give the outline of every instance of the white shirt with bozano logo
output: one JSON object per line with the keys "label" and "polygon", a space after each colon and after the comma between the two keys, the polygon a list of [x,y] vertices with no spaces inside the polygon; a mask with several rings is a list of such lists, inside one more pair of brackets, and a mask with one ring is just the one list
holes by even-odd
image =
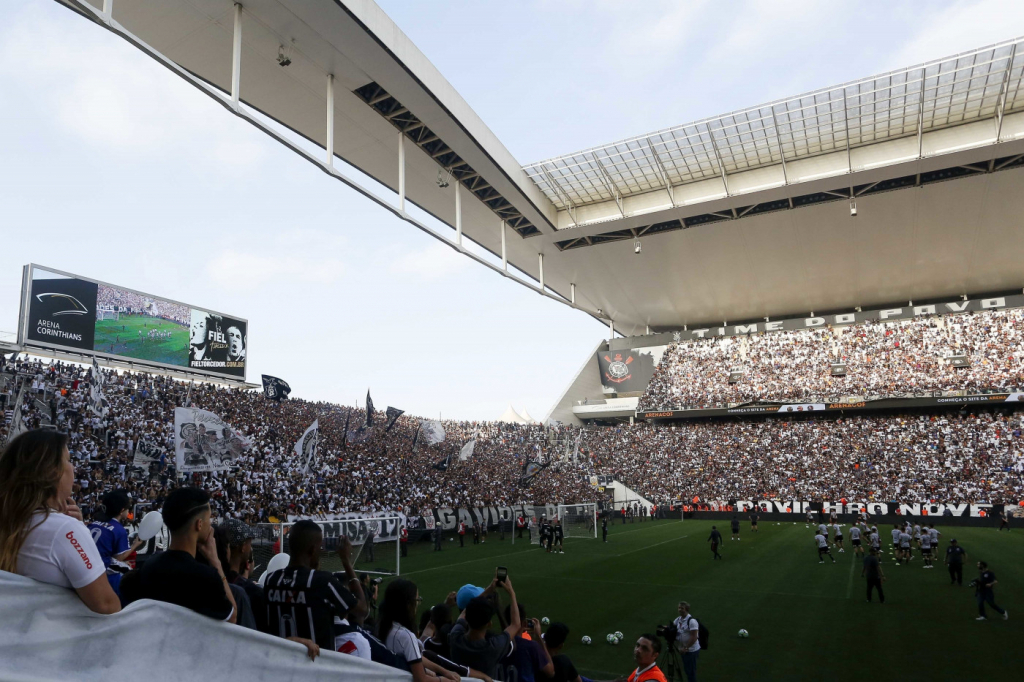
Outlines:
{"label": "white shirt with bozano logo", "polygon": [[29,532],[19,552],[17,563],[17,574],[62,587],[81,588],[106,575],[106,569],[89,531],[83,523],[65,514],[51,512],[44,517],[43,512],[35,512],[28,523]]}

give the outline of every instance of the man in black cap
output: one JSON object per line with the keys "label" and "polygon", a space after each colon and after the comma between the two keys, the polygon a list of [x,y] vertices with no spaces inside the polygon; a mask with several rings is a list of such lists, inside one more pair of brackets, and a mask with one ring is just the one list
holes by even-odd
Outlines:
{"label": "man in black cap", "polygon": [[257,535],[254,529],[239,519],[227,519],[223,523],[226,529],[228,540],[228,564],[225,568],[225,573],[229,583],[241,587],[249,598],[256,625],[257,631],[270,633],[267,626],[267,611],[264,589],[244,575],[252,556],[252,541]]}
{"label": "man in black cap", "polygon": [[947,565],[951,580],[951,584],[962,586],[963,570],[963,562],[967,557],[967,553],[958,543],[955,538],[950,540],[950,543],[946,550],[945,563]]}

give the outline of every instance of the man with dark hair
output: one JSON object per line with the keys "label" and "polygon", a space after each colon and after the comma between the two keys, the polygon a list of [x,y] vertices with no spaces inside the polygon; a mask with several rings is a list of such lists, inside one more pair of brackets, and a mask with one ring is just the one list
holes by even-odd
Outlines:
{"label": "man with dark hair", "polygon": [[281,637],[311,640],[322,648],[335,651],[335,619],[345,619],[351,611],[357,612],[360,621],[366,614],[366,604],[362,589],[351,562],[351,544],[347,536],[339,538],[338,553],[341,559],[347,584],[343,585],[333,573],[319,570],[323,539],[323,532],[320,526],[311,520],[300,520],[292,525],[288,538],[290,558],[288,566],[267,575],[264,584],[268,613],[268,625],[270,633]]}
{"label": "man with dark hair", "polygon": [[257,630],[268,633],[267,612],[264,589],[244,575],[246,568],[252,557],[252,541],[256,536],[254,529],[238,519],[228,519],[223,522],[228,542],[228,563],[224,570],[230,583],[243,589],[249,599]]}
{"label": "man with dark hair", "polygon": [[711,542],[711,550],[713,553],[713,559],[720,559],[722,558],[718,551],[718,548],[723,539],[721,534],[713,524],[711,533],[707,541]]}
{"label": "man with dark hair", "polygon": [[740,540],[739,534],[740,532],[740,523],[738,517],[734,515],[731,520],[731,534],[732,532],[731,540]]}
{"label": "man with dark hair", "polygon": [[125,490],[114,490],[105,494],[102,499],[104,511],[100,518],[89,523],[88,527],[107,570],[107,578],[114,592],[119,595],[122,576],[129,571],[129,566],[125,563],[131,554],[145,543],[138,539],[129,547],[127,532],[123,525],[128,516],[129,498]]}
{"label": "man with dark hair", "polygon": [[[449,635],[452,658],[456,663],[481,671],[494,679],[502,679],[499,663],[501,659],[513,653],[515,645],[514,638],[520,632],[521,624],[518,606],[511,581],[508,577],[500,584],[495,576],[490,586],[478,596],[471,599]],[[488,633],[488,629],[496,610],[491,597],[495,592],[499,585],[506,590],[510,599],[510,624],[499,634]]]}
{"label": "man with dark hair", "polygon": [[951,585],[955,584],[962,587],[963,571],[963,562],[967,557],[966,551],[960,546],[955,538],[952,538],[946,552],[945,563],[948,567],[949,574],[951,579]]}
{"label": "man with dark hair", "polygon": [[554,622],[549,627],[543,638],[546,648],[551,658],[554,674],[548,682],[583,682],[582,678],[577,671],[569,657],[561,652],[570,630],[564,623]]}
{"label": "man with dark hair", "polygon": [[[667,682],[666,678],[657,665],[657,659],[661,652],[661,643],[658,637],[652,634],[642,634],[638,639],[634,647],[633,655],[637,668],[627,677],[628,682]],[[688,673],[688,682],[695,682],[695,676],[690,678]]]}
{"label": "man with dark hair", "polygon": [[885,599],[882,584],[885,579],[878,556],[878,549],[872,548],[870,555],[863,560],[862,577],[866,577],[867,581],[867,602],[871,602],[872,593],[873,589],[877,589],[880,603],[885,603]]}
{"label": "man with dark hair", "polygon": [[[522,604],[518,604],[521,627],[519,633],[514,636],[514,646],[511,653],[503,658],[501,663],[505,680],[517,680],[521,682],[534,682],[538,677],[543,681],[554,675],[554,668],[546,650],[538,619],[526,619],[526,610]],[[506,606],[504,614],[506,623],[511,621],[511,606]],[[522,637],[527,632],[529,639]],[[537,673],[542,672],[542,676]]]}
{"label": "man with dark hair", "polygon": [[[125,604],[140,599],[151,599],[179,605],[215,619],[237,623],[237,610],[230,586],[218,557],[214,538],[209,495],[200,489],[184,487],[172,491],[165,502],[162,511],[164,522],[172,536],[168,550],[146,561],[142,568],[123,582],[122,589]],[[195,559],[198,551],[209,564],[205,566]]]}
{"label": "man with dark hair", "polygon": [[998,582],[993,572],[988,569],[987,563],[980,560],[977,564],[980,573],[976,581],[976,594],[979,611],[979,615],[976,620],[987,620],[985,609],[985,603],[991,606],[994,610],[1002,615],[1004,620],[1008,620],[1008,612],[997,605],[994,601],[994,585]]}

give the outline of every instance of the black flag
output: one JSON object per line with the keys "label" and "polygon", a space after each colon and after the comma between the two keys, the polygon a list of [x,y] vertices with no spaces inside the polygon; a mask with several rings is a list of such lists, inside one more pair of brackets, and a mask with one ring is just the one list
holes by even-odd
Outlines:
{"label": "black flag", "polygon": [[447,471],[451,456],[451,452],[447,457],[439,462],[433,465],[433,469],[444,472]]}
{"label": "black flag", "polygon": [[389,406],[386,411],[387,423],[385,433],[389,432],[396,422],[399,417],[404,414],[404,410],[402,410]]}
{"label": "black flag", "polygon": [[522,472],[519,486],[524,487],[528,486],[532,479],[548,466],[548,463],[532,462],[527,461]]}
{"label": "black flag", "polygon": [[287,399],[290,393],[291,389],[288,383],[279,378],[268,375],[262,375],[262,381],[264,390],[264,394],[267,399],[279,401]]}
{"label": "black flag", "polygon": [[352,411],[350,408],[347,413],[345,425],[343,433],[342,446],[342,450],[347,450],[347,442],[348,440],[347,436],[349,429],[349,424]]}
{"label": "black flag", "polygon": [[368,388],[366,400],[366,418],[365,427],[370,427],[374,426],[374,407],[373,402]]}

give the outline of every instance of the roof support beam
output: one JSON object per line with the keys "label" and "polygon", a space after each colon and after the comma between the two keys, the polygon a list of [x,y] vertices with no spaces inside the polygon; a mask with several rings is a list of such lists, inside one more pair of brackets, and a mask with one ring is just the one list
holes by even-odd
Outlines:
{"label": "roof support beam", "polygon": [[613,195],[621,216],[625,217],[621,195],[615,182],[605,168],[599,157],[594,153],[593,158],[594,163],[599,170],[602,177],[602,182]]}
{"label": "roof support beam", "polygon": [[566,206],[567,212],[574,226],[579,226],[576,217],[575,206],[568,196],[550,174],[542,165],[541,170],[549,184],[563,201]]}
{"label": "roof support beam", "polygon": [[102,13],[109,19],[112,15],[112,10],[113,0],[103,0]]}
{"label": "roof support beam", "polygon": [[[328,166],[333,168],[334,162],[334,115],[335,111],[334,104],[334,78],[333,74],[328,74],[327,79],[327,118],[326,145],[327,162]],[[404,177],[400,169],[400,195],[404,197]],[[404,205],[404,198],[402,202]]]}
{"label": "roof support beam", "polygon": [[462,212],[461,189],[461,185],[456,179],[455,186],[455,212],[456,234],[456,244],[461,250],[462,246]]}
{"label": "roof support beam", "polygon": [[676,204],[674,196],[674,189],[669,179],[665,168],[651,140],[647,137],[645,138],[653,160],[658,171],[661,180],[669,196],[672,207],[675,208]]}
{"label": "roof support beam", "polygon": [[874,182],[869,184],[860,190],[853,195],[858,197],[863,195],[872,189],[877,185],[878,185],[880,181]]}
{"label": "roof support beam", "polygon": [[406,200],[406,182],[405,143],[405,134],[399,131],[398,154],[398,180],[399,210],[404,212],[406,208],[405,204]]}
{"label": "roof support beam", "polygon": [[506,221],[501,219],[500,224],[501,248],[502,268],[506,273],[508,269],[508,264],[506,240]]}
{"label": "roof support beam", "polygon": [[711,141],[712,147],[722,180],[726,196],[731,196],[729,189],[727,177],[717,146],[715,139],[708,122],[705,126]]}
{"label": "roof support beam", "polygon": [[995,143],[1000,141],[1002,125],[1008,92],[1009,81],[1013,65],[1017,44],[1013,44],[1008,60],[1006,70],[1000,91],[1000,99],[997,111],[997,117]]}
{"label": "roof support beam", "polygon": [[544,257],[543,253],[538,253],[538,279],[540,288],[542,291],[545,287],[544,280]]}
{"label": "roof support beam", "polygon": [[848,108],[847,104],[846,91],[844,86],[843,91],[843,105],[845,134],[845,145],[848,163],[848,173],[852,173],[852,159],[850,147],[850,134]]}
{"label": "roof support beam", "polygon": [[785,185],[789,185],[786,165],[785,154],[781,139],[775,112],[774,111],[774,107],[771,107],[773,128],[775,132],[776,140],[780,155],[784,177],[784,181]]}
{"label": "roof support beam", "polygon": [[242,35],[242,8],[241,4],[235,3],[233,8],[234,12],[233,40],[232,47],[231,98],[234,105],[238,106],[240,98],[240,66]]}

